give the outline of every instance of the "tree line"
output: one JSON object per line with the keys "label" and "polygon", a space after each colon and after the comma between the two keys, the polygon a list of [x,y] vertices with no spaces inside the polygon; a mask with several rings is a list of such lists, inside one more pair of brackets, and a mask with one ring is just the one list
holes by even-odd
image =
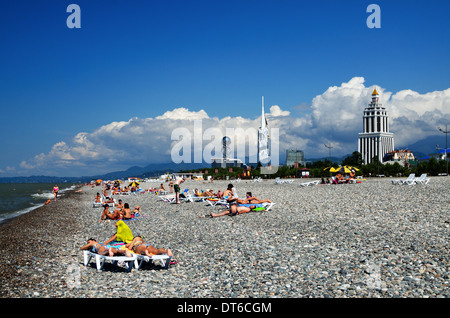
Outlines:
{"label": "tree line", "polygon": [[260,170],[261,164],[259,163],[255,166],[250,166],[250,170],[237,167],[229,168],[207,168],[184,171],[179,172],[202,172],[205,180],[210,176],[215,180],[234,179],[252,179],[260,177],[265,179],[284,178],[301,178],[301,168],[305,168],[309,169],[309,177],[318,178],[326,178],[336,174],[330,173],[328,168],[331,167],[337,168],[341,166],[349,166],[357,168],[356,175],[366,177],[382,176],[391,177],[396,177],[407,176],[411,173],[418,175],[425,173],[429,176],[436,176],[446,172],[446,164],[445,160],[437,160],[434,158],[424,161],[419,162],[418,164],[402,166],[399,162],[382,164],[378,162],[376,155],[369,164],[363,164],[362,155],[356,151],[339,163],[328,160],[321,160],[301,165],[297,168],[293,166],[281,166],[277,169],[273,169],[274,173],[270,174],[261,174]]}

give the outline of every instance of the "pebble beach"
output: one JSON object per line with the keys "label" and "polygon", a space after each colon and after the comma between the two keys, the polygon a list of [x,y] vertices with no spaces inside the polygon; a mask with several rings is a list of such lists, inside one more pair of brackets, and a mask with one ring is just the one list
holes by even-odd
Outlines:
{"label": "pebble beach", "polygon": [[[115,199],[130,203],[130,207],[141,206],[143,216],[126,223],[134,234],[144,235],[147,242],[158,248],[171,248],[176,263],[163,270],[158,264],[144,264],[141,269],[128,272],[122,267],[106,263],[103,271],[97,271],[93,259],[88,267],[83,265],[83,254],[80,248],[91,237],[103,242],[115,234],[115,221],[99,221],[103,208],[93,208],[94,195],[101,190],[100,186],[81,186],[82,192],[69,191],[57,201],[0,225],[0,278],[2,298],[215,298],[448,298],[450,294],[449,234],[450,230],[450,177],[432,177],[428,184],[404,185],[393,185],[389,178],[368,179],[356,184],[326,185],[298,187],[303,180],[295,179],[292,183],[276,184],[273,179],[256,182],[242,180],[233,184],[241,198],[250,190],[256,198],[271,200],[275,203],[270,211],[215,218],[199,218],[203,215],[223,210],[220,206],[213,207],[205,202],[185,202],[179,205],[162,201],[156,194],[148,192],[135,195],[116,195]],[[216,181],[209,183],[198,181],[186,181],[181,188],[225,190],[229,181]],[[141,183],[141,188],[158,187],[160,183]]]}

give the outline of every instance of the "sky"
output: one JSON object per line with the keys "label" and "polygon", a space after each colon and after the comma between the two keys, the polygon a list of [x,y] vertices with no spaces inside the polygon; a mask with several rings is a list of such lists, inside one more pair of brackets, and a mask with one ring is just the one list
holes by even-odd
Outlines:
{"label": "sky", "polygon": [[[118,0],[56,0],[24,1],[2,0],[0,5],[0,102],[2,129],[0,165],[0,177],[40,175],[61,176],[84,176],[126,169],[130,167],[173,161],[172,149],[178,142],[171,137],[176,128],[193,129],[195,120],[202,120],[202,129],[259,128],[262,95],[270,128],[279,128],[279,150],[302,149],[306,158],[328,157],[327,144],[333,145],[333,156],[343,156],[357,150],[358,133],[362,131],[362,116],[375,86],[390,117],[396,146],[404,147],[431,136],[444,135],[435,127],[450,123],[450,1],[360,0],[327,1],[247,0],[172,1]],[[73,12],[67,9],[71,3],[79,6],[81,28],[68,28],[67,20]],[[367,22],[373,11],[367,12],[369,4],[379,5],[380,28],[369,28]]]}

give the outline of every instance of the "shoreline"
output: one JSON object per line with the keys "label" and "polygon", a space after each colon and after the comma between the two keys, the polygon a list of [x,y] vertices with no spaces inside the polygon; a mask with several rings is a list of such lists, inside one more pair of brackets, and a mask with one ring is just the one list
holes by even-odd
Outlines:
{"label": "shoreline", "polygon": [[[248,190],[260,198],[268,198],[275,202],[272,211],[202,220],[198,217],[216,209],[199,202],[177,205],[164,202],[151,193],[114,197],[129,202],[131,207],[140,203],[145,217],[128,223],[134,234],[141,233],[156,248],[171,248],[178,263],[166,270],[151,266],[128,273],[110,266],[100,273],[90,266],[84,268],[80,248],[90,236],[102,241],[114,234],[114,221],[99,221],[102,208],[92,208],[93,198],[99,187],[82,186],[83,192],[67,191],[62,199],[1,224],[0,282],[3,287],[0,298],[29,298],[49,297],[66,298],[97,297],[206,298],[267,297],[290,298],[354,297],[358,298],[387,297],[449,297],[448,284],[449,245],[448,240],[450,212],[442,208],[450,203],[449,188],[450,178],[433,177],[428,185],[400,186],[391,185],[388,178],[367,180],[360,184],[315,186],[302,188],[297,185],[305,180],[296,179],[293,184],[276,185],[273,180],[254,183],[243,181],[235,185],[241,198]],[[215,183],[185,182],[181,188],[224,189],[229,181],[213,181]],[[80,287],[69,287],[69,268],[75,268],[80,277]],[[375,286],[369,285],[373,277]]]}
{"label": "shoreline", "polygon": [[[0,216],[0,227],[4,224],[5,224],[18,217],[29,213],[44,206],[45,206],[45,199],[40,203],[31,203],[35,205],[22,209],[5,212],[3,212]],[[58,200],[64,198],[68,192],[69,191],[75,190],[78,188],[82,187],[84,185],[69,183],[73,185],[71,186],[60,190],[58,197]],[[54,203],[54,199],[52,194],[52,196],[47,198],[47,199],[51,199],[51,203]],[[37,195],[37,192],[36,194],[33,195]],[[38,194],[41,195],[43,194]]]}
{"label": "shoreline", "polygon": [[73,201],[76,194],[73,190],[67,190],[62,198],[56,202],[38,207],[26,213],[5,220],[0,225],[0,282],[3,287],[0,293],[0,297],[4,297],[7,292],[7,288],[19,289],[26,288],[31,288],[40,282],[34,281],[33,277],[27,273],[27,270],[32,268],[36,265],[46,263],[54,256],[50,255],[54,251],[58,251],[57,247],[60,240],[64,240],[64,237],[73,233],[72,229],[76,229],[78,226],[76,220],[71,213],[64,212],[67,208],[66,204],[73,207]]}

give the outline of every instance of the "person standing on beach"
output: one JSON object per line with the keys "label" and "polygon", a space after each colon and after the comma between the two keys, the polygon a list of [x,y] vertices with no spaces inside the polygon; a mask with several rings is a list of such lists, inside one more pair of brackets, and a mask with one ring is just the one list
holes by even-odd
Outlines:
{"label": "person standing on beach", "polygon": [[181,203],[179,199],[180,195],[180,184],[184,182],[184,179],[182,178],[177,178],[174,185],[174,189],[176,194],[176,204],[180,204]]}
{"label": "person standing on beach", "polygon": [[59,191],[59,189],[57,185],[56,184],[53,188],[52,192],[54,195],[54,199],[56,203],[57,197],[57,195]]}

